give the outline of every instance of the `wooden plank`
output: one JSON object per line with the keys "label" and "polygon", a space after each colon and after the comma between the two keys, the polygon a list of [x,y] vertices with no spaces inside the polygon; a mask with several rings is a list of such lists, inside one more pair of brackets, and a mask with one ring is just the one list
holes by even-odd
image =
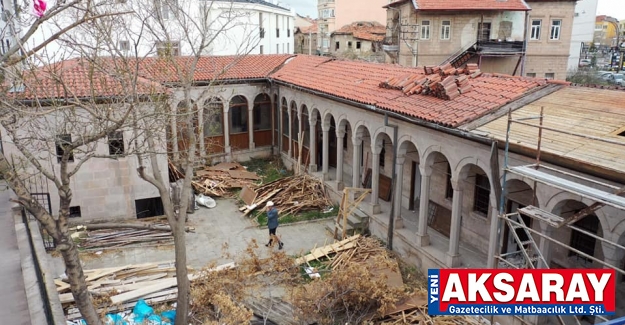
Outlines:
{"label": "wooden plank", "polygon": [[252,189],[247,186],[244,186],[240,194],[240,197],[247,206],[252,205],[257,196],[257,193]]}
{"label": "wooden plank", "polygon": [[298,265],[304,264],[330,253],[334,252],[338,252],[349,249],[355,246],[353,241],[361,236],[358,234],[335,243],[318,248],[314,249],[308,254],[302,257],[297,258],[295,262],[297,266]]}
{"label": "wooden plank", "polygon": [[261,180],[261,176],[260,178],[257,174],[244,170],[229,170],[228,172],[230,176],[231,177],[237,179],[246,179],[257,180]]}
{"label": "wooden plank", "polygon": [[171,278],[169,279],[161,280],[160,282],[155,284],[144,286],[139,289],[127,292],[110,297],[112,303],[114,304],[121,303],[147,295],[156,292],[178,285],[176,278]]}
{"label": "wooden plank", "polygon": [[59,279],[54,279],[54,283],[56,284],[57,288],[57,292],[60,292],[70,288],[70,285]]}
{"label": "wooden plank", "polygon": [[219,171],[227,171],[235,169],[239,169],[239,171],[242,167],[244,169],[239,163],[235,162],[224,162],[217,165],[206,168],[205,167],[206,170]]}

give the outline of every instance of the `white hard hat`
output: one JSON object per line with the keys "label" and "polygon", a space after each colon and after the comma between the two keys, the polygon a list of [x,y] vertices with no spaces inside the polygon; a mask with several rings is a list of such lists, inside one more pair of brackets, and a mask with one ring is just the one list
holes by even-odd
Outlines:
{"label": "white hard hat", "polygon": [[271,201],[269,201],[266,203],[266,207],[269,207],[274,206],[274,203]]}

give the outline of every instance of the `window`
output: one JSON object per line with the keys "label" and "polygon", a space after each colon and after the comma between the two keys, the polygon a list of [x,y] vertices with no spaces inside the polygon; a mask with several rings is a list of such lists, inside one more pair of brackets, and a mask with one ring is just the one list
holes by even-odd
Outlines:
{"label": "window", "polygon": [[[71,145],[71,134],[61,134],[56,137],[56,148],[57,162],[61,163],[62,157],[65,153],[67,146]],[[74,160],[73,151],[70,151],[68,155],[68,162],[73,162]]]}
{"label": "window", "polygon": [[120,51],[128,51],[130,50],[130,46],[129,41],[125,40],[120,40],[118,43],[118,47]]}
{"label": "window", "polygon": [[451,168],[449,163],[447,163],[446,183],[446,187],[445,196],[446,199],[452,199],[453,197],[453,187],[451,181]]}
{"label": "window", "polygon": [[560,39],[560,35],[562,20],[552,20],[551,24],[550,39],[551,40],[558,40]]}
{"label": "window", "polygon": [[165,42],[156,42],[155,46],[157,51],[158,56],[176,56],[180,55],[180,46],[179,42],[169,42],[163,41]]}
{"label": "window", "polygon": [[350,41],[348,41],[347,44],[348,49],[351,49],[352,47],[352,42]]}
{"label": "window", "polygon": [[81,217],[81,210],[80,206],[74,206],[69,208],[69,218],[77,218]]}
{"label": "window", "polygon": [[328,48],[329,46],[329,40],[327,39],[323,39],[323,46],[324,48]]}
{"label": "window", "polygon": [[276,37],[279,38],[280,36],[280,29],[278,28],[276,28]]}
{"label": "window", "polygon": [[441,35],[441,39],[444,40],[448,40],[450,39],[451,21],[442,21]]}
{"label": "window", "polygon": [[289,122],[288,109],[287,105],[285,101],[283,101],[282,110],[282,134],[287,137],[289,136]]}
{"label": "window", "polygon": [[542,21],[538,19],[534,19],[531,23],[530,40],[538,40],[540,39],[541,27]]}
{"label": "window", "polygon": [[260,45],[260,54],[264,54],[264,46],[262,45]]}
{"label": "window", "polygon": [[264,130],[271,130],[271,101],[270,97],[266,94],[260,94],[255,98],[253,110],[253,131]]}
{"label": "window", "polygon": [[430,39],[430,21],[426,20],[423,20],[421,24],[421,33],[420,38],[426,40]]}
{"label": "window", "polygon": [[290,54],[290,43],[287,43],[287,49],[286,53],[289,54]]}
{"label": "window", "polygon": [[536,77],[536,73],[526,73],[526,76],[529,77],[534,78]]}
{"label": "window", "polygon": [[265,30],[263,26],[263,12],[259,13],[259,30],[261,40],[265,35]]}
{"label": "window", "polygon": [[555,74],[553,73],[545,73],[545,78],[548,79],[555,79]]}
{"label": "window", "polygon": [[290,19],[288,18],[286,18],[287,24],[287,37],[290,37]]}
{"label": "window", "polygon": [[206,100],[204,103],[203,118],[204,123],[203,132],[205,137],[222,136],[223,134],[223,104],[219,98],[214,98]]}
{"label": "window", "polygon": [[235,96],[230,103],[230,133],[232,134],[243,133],[248,131],[248,121],[247,102],[245,98],[241,96]]}
{"label": "window", "polygon": [[125,151],[124,146],[123,131],[115,131],[117,132],[113,132],[108,135],[108,141],[109,155],[115,156],[119,155],[123,155]]}
{"label": "window", "polygon": [[474,211],[478,212],[486,216],[488,215],[489,206],[490,190],[490,186],[488,178],[484,175],[480,174],[476,174],[475,179],[474,207]]}
{"label": "window", "polygon": [[135,200],[135,204],[136,214],[137,219],[146,218],[157,216],[160,216],[164,214],[164,210],[161,198],[159,197],[150,198]]}
{"label": "window", "polygon": [[161,19],[166,20],[170,18],[171,18],[171,6],[177,6],[177,2],[175,0],[173,4],[168,4],[167,1],[163,0],[155,0],[155,5],[157,14]]}
{"label": "window", "polygon": [[[571,239],[570,246],[582,252],[593,257],[595,253],[596,239],[591,236],[573,229],[571,231]],[[599,222],[596,216],[592,215],[589,215],[578,221],[573,225],[590,233],[597,234],[599,229]],[[572,251],[569,251],[569,256],[576,256],[580,259],[586,262],[592,262],[592,260]]]}
{"label": "window", "polygon": [[336,41],[335,44],[335,51],[339,50],[340,46],[340,42],[338,41]]}
{"label": "window", "polygon": [[279,37],[279,17],[276,13],[275,19],[276,17],[276,37],[280,38]]}
{"label": "window", "polygon": [[356,44],[356,49],[361,49],[361,42],[357,41]]}
{"label": "window", "polygon": [[280,53],[279,48],[279,44],[276,44],[276,54],[279,54]]}

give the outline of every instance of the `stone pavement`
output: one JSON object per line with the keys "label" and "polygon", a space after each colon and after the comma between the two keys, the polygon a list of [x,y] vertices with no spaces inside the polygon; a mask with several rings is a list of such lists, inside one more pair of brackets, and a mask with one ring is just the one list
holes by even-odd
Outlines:
{"label": "stone pavement", "polygon": [[[195,227],[195,233],[186,233],[188,266],[195,268],[200,268],[214,261],[219,265],[233,261],[222,257],[222,245],[227,244],[227,253],[234,255],[246,249],[249,242],[256,238],[259,245],[258,251],[261,257],[266,256],[271,248],[264,247],[269,238],[267,228],[259,228],[248,218],[242,216],[233,200],[227,199],[218,199],[216,208],[211,209],[201,208],[191,215],[188,225]],[[173,261],[174,257],[173,244],[159,247],[126,248],[118,250],[104,251],[99,255],[91,254],[83,259],[83,264],[86,269],[99,268],[154,262]],[[319,221],[279,226],[277,233],[282,236],[285,253],[293,255],[307,252],[315,246],[319,247],[332,242],[332,237],[326,230],[326,225],[333,224],[333,218]],[[63,263],[58,257],[53,260],[53,269],[58,275],[64,272]],[[273,249],[277,250],[277,245]]]}
{"label": "stone pavement", "polygon": [[12,204],[9,202],[10,192],[3,181],[0,181],[0,247],[3,247],[0,251],[0,279],[2,279],[2,288],[0,291],[0,301],[2,301],[2,308],[0,308],[0,323],[14,325],[31,324],[30,316],[21,266],[20,253],[18,246],[14,218],[11,208]]}

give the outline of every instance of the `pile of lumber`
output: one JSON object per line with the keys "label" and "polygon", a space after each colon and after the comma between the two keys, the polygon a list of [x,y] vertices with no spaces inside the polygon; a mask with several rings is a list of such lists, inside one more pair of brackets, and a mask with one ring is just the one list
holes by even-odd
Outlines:
{"label": "pile of lumber", "polygon": [[279,179],[256,188],[251,196],[254,198],[252,204],[247,205],[239,209],[246,215],[257,209],[262,209],[267,201],[273,201],[280,216],[293,215],[301,212],[315,210],[323,210],[333,205],[323,182],[316,178],[307,174],[303,174]]}
{"label": "pile of lumber", "polygon": [[[177,300],[177,280],[175,276],[175,263],[172,261],[160,263],[150,263],[98,269],[84,270],[88,289],[94,298],[105,298],[107,303],[102,303],[103,307],[98,308],[98,314],[116,313],[133,309],[137,301],[142,299],[149,305],[161,304]],[[58,278],[54,280],[60,300],[66,313],[66,319],[70,321],[78,319],[82,317],[76,307],[66,279]],[[198,279],[206,272],[219,271],[236,267],[234,263],[228,263],[212,268],[193,273],[193,269],[188,269],[190,282]]]}
{"label": "pile of lumber", "polygon": [[208,166],[196,171],[192,185],[196,191],[205,195],[215,197],[224,197],[231,196],[234,190],[242,188],[246,186],[252,188],[256,187],[261,179],[257,174],[246,170],[243,166],[236,162],[223,163],[213,166]]}
{"label": "pile of lumber", "polygon": [[115,248],[123,247],[131,245],[162,244],[169,244],[173,242],[173,236],[171,231],[126,228],[124,229],[88,231],[87,236],[78,241],[78,247],[85,249],[92,249]]}
{"label": "pile of lumber", "polygon": [[426,293],[416,293],[402,302],[397,304],[395,308],[389,311],[379,320],[380,324],[387,325],[422,324],[445,325],[481,325],[486,324],[480,316],[428,316],[427,297]]}
{"label": "pile of lumber", "polygon": [[[126,310],[132,309],[139,299],[144,299],[149,305],[168,302],[177,300],[177,293],[174,262],[166,262],[162,263],[152,263],[88,270],[84,271],[88,288],[93,297],[108,297],[110,303],[97,311],[101,313],[114,313]],[[66,313],[67,320],[74,320],[82,317],[76,307],[66,279],[56,278],[55,282],[60,299]]]}

